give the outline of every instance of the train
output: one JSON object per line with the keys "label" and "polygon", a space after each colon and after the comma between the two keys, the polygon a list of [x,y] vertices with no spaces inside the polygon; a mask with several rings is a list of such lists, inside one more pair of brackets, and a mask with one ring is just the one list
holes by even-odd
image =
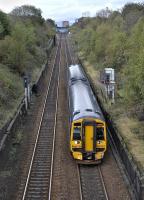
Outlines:
{"label": "train", "polygon": [[73,157],[78,163],[83,164],[92,164],[101,163],[104,157],[105,153],[107,149],[107,138],[106,123],[104,117],[92,90],[88,79],[83,69],[79,64],[78,64],[68,66],[68,71],[67,75],[68,79],[68,96],[69,102],[70,124],[70,151]]}

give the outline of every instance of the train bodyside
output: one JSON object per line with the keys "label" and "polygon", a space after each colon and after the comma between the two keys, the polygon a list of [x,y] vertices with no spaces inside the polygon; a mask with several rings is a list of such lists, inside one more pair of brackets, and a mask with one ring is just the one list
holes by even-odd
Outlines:
{"label": "train bodyside", "polygon": [[103,159],[107,147],[106,126],[105,121],[102,114],[96,99],[92,91],[89,83],[83,71],[79,65],[73,65],[68,68],[69,91],[69,96],[70,118],[71,127],[70,142],[70,150],[72,154],[73,158],[79,161],[82,161],[82,163],[94,163]]}

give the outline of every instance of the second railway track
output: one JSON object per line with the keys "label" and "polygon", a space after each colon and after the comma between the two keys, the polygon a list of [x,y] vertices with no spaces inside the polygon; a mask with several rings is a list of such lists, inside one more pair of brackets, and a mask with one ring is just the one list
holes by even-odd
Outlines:
{"label": "second railway track", "polygon": [[79,168],[81,184],[82,195],[82,199],[85,200],[107,200],[109,199],[107,193],[104,182],[100,167],[98,166],[81,166],[80,164]]}
{"label": "second railway track", "polygon": [[[77,172],[79,177],[79,181],[80,197],[81,200],[107,200],[109,199],[108,196],[105,185],[101,170],[100,166],[94,166],[78,165],[78,167]],[[75,61],[74,56],[71,52],[72,52],[69,46],[68,40],[66,40],[67,54],[67,66],[71,65],[69,64],[74,64]]]}
{"label": "second railway track", "polygon": [[54,145],[55,133],[56,122],[57,108],[58,95],[59,79],[59,69],[60,65],[61,49],[61,42],[60,40],[57,50],[53,67],[51,74],[50,82],[47,90],[47,94],[44,105],[40,123],[38,132],[32,157],[28,175],[22,199],[25,200],[25,199],[29,199],[33,200],[35,199],[44,200],[49,198],[49,191],[51,183],[51,172],[53,156]]}

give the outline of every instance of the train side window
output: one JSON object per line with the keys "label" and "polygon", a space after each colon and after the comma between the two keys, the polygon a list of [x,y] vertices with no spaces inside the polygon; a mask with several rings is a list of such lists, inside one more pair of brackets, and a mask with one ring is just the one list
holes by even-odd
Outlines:
{"label": "train side window", "polygon": [[73,136],[73,140],[81,140],[81,128],[79,127],[74,127]]}
{"label": "train side window", "polygon": [[97,139],[98,140],[104,140],[104,128],[98,128],[96,129],[97,137],[96,135]]}

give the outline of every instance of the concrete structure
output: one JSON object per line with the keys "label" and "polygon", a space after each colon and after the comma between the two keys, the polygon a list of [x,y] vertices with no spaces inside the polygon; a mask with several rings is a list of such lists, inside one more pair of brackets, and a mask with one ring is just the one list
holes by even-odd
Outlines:
{"label": "concrete structure", "polygon": [[69,27],[69,21],[64,21],[62,22],[63,26],[64,27]]}
{"label": "concrete structure", "polygon": [[115,95],[115,72],[113,68],[105,68],[103,72],[101,74],[101,82],[105,84],[105,88],[107,93],[107,95],[114,103]]}

